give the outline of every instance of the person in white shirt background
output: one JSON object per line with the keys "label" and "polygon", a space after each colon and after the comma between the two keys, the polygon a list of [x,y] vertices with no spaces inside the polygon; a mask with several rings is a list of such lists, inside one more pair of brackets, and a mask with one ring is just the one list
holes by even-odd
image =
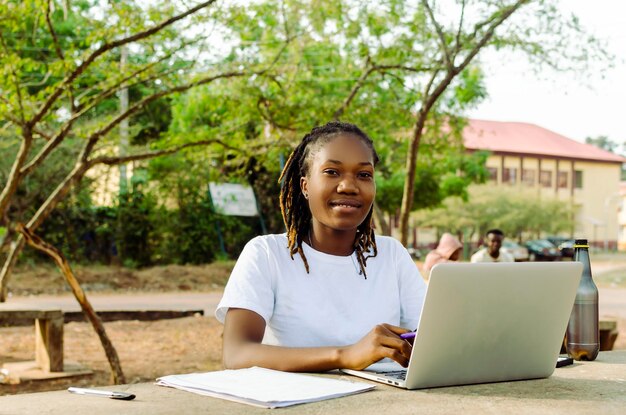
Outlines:
{"label": "person in white shirt background", "polygon": [[372,215],[376,189],[374,177],[378,157],[371,139],[355,125],[341,122],[330,122],[307,133],[290,156],[281,175],[280,205],[287,233],[255,237],[246,245],[236,263],[216,312],[217,319],[224,323],[223,346],[223,365],[230,369],[256,366],[287,371],[326,371],[341,368],[362,369],[384,358],[390,358],[407,367],[412,345],[399,336],[417,328],[426,289],[424,281],[406,249],[394,238],[374,235]]}
{"label": "person in white shirt background", "polygon": [[501,250],[502,242],[504,238],[504,233],[499,229],[492,229],[487,231],[485,245],[487,245],[472,255],[471,260],[472,263],[485,262],[514,262],[513,256],[507,252]]}

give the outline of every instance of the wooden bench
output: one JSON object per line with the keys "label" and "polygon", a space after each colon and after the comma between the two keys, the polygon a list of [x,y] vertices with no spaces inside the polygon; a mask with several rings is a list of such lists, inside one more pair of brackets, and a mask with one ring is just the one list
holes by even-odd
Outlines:
{"label": "wooden bench", "polygon": [[38,310],[26,309],[9,309],[4,303],[0,310],[0,327],[7,326],[22,325],[29,321],[35,321],[35,361],[5,363],[2,368],[4,377],[2,383],[18,383],[25,381],[52,379],[93,375],[92,371],[75,362],[69,362],[64,359],[64,325],[64,313],[60,310],[42,309]]}
{"label": "wooden bench", "polygon": [[62,372],[64,368],[63,345],[64,316],[62,310],[35,310],[25,309],[23,310],[0,310],[0,326],[12,325],[10,321],[29,319],[35,321],[35,360],[38,368],[46,373],[55,372]]}
{"label": "wooden bench", "polygon": [[600,351],[609,351],[613,350],[613,347],[619,333],[617,327],[617,320],[606,319],[599,321],[600,343]]}

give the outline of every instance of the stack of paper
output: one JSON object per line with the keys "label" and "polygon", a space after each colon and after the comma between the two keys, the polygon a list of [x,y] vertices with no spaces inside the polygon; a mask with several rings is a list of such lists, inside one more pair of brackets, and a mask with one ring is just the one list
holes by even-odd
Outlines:
{"label": "stack of paper", "polygon": [[157,379],[157,385],[171,387],[195,393],[267,408],[275,408],[328,399],[359,393],[373,389],[375,385],[317,376],[305,375],[254,367],[246,369],[164,376]]}

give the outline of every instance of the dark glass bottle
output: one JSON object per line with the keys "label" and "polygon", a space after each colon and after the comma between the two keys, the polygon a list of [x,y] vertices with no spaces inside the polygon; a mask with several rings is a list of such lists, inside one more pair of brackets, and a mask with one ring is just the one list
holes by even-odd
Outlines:
{"label": "dark glass bottle", "polygon": [[583,266],[582,274],[568,326],[567,331],[567,352],[570,357],[576,360],[586,360],[591,361],[596,359],[600,348],[599,341],[599,312],[598,307],[599,301],[598,290],[592,278],[589,255],[588,243],[586,239],[576,239],[574,260],[582,262]]}

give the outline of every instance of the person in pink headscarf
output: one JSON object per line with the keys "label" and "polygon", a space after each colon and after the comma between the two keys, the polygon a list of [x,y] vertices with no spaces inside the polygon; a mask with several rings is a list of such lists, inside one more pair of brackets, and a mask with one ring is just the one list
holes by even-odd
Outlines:
{"label": "person in pink headscarf", "polygon": [[438,245],[436,249],[429,252],[425,259],[423,269],[425,273],[429,273],[433,266],[438,263],[453,261],[457,261],[461,255],[462,249],[462,244],[456,237],[449,233],[444,233],[441,237]]}

